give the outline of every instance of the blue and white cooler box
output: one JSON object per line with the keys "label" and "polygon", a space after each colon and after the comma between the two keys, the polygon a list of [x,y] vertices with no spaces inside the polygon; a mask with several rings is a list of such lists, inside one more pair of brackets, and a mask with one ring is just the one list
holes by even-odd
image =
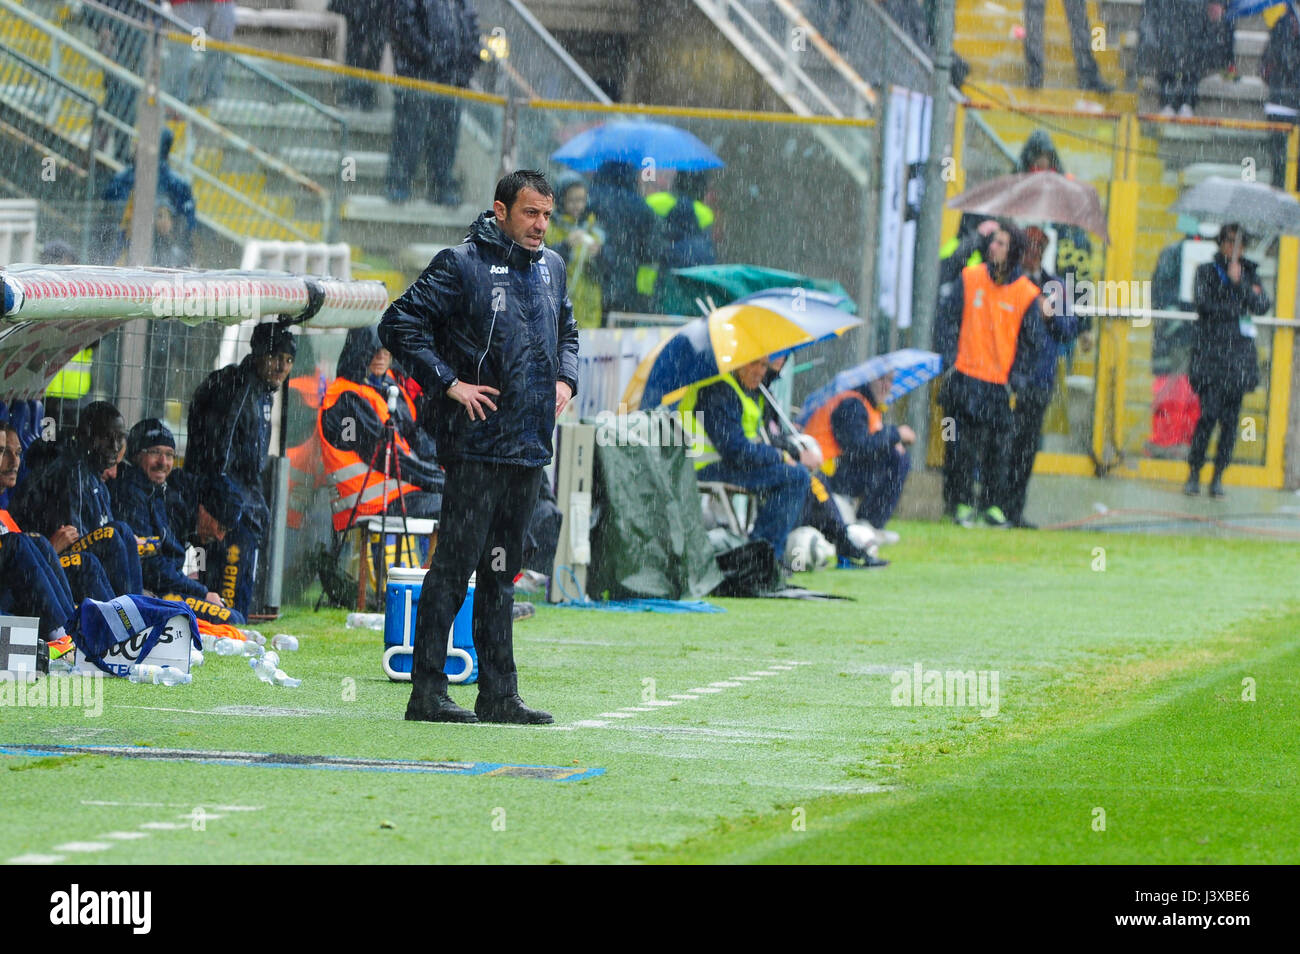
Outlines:
{"label": "blue and white cooler box", "polygon": [[[382,661],[383,672],[393,681],[411,681],[413,640],[417,609],[426,570],[421,568],[392,567],[388,572],[385,609],[385,650]],[[478,673],[477,657],[472,638],[472,618],[475,577],[471,574],[467,595],[456,616],[448,640],[448,648],[445,672],[450,683],[464,684],[476,682]]]}

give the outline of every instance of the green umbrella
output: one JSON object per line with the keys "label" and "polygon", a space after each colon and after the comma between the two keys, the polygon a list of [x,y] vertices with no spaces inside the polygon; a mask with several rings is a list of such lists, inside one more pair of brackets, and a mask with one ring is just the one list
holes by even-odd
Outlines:
{"label": "green umbrella", "polygon": [[721,264],[675,269],[664,279],[661,302],[662,311],[671,314],[696,315],[699,310],[695,303],[696,298],[711,298],[715,306],[722,306],[754,292],[770,288],[797,287],[820,290],[848,297],[844,287],[834,280],[820,279],[796,273],[746,264]]}

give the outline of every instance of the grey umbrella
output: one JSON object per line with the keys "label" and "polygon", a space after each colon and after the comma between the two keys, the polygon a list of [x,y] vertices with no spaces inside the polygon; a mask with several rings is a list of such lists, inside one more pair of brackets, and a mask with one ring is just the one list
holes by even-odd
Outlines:
{"label": "grey umbrella", "polygon": [[1216,176],[1211,176],[1185,192],[1170,208],[1172,212],[1188,214],[1202,219],[1223,223],[1237,223],[1251,231],[1300,235],[1300,201],[1289,194],[1266,184]]}

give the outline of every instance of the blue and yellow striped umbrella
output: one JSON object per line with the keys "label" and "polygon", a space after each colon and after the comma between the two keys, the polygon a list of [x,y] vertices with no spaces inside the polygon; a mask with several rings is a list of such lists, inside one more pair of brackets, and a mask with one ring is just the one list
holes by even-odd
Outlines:
{"label": "blue and yellow striped umbrella", "polygon": [[863,322],[834,307],[807,296],[786,301],[765,300],[760,303],[736,303],[717,309],[704,318],[693,320],[658,345],[638,366],[624,395],[624,403],[633,410],[677,403],[691,386],[710,382],[754,360],[779,356],[838,336]]}

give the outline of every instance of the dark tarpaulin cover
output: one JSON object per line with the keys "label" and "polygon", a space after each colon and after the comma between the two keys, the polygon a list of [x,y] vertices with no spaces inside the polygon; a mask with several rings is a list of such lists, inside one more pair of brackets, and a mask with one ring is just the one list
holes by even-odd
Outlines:
{"label": "dark tarpaulin cover", "polygon": [[619,599],[637,598],[696,599],[710,593],[723,579],[703,524],[693,463],[683,446],[614,446],[597,443],[595,459],[595,525],[591,533],[592,560],[587,589],[592,599]]}

